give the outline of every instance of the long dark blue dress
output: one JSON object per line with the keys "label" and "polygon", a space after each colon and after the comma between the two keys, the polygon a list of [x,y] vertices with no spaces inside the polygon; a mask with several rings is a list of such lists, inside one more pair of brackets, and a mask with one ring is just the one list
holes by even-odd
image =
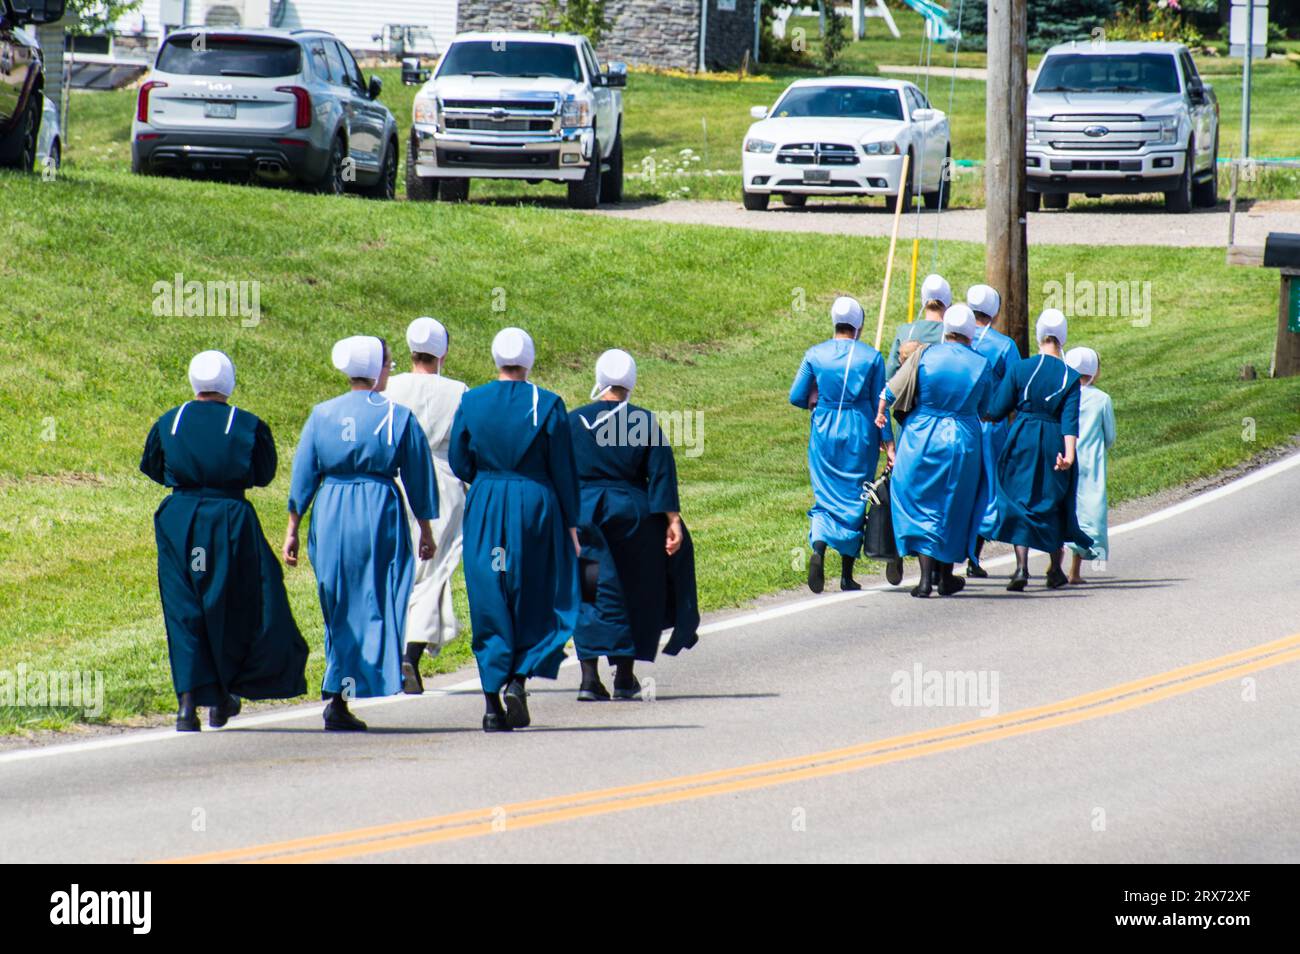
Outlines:
{"label": "long dark blue dress", "polygon": [[[988,324],[981,328],[972,339],[971,347],[988,361],[992,375],[990,400],[1005,376],[1009,367],[1020,360],[1019,348],[1015,341]],[[994,465],[1005,445],[1010,425],[1006,419],[991,421],[981,419],[981,427],[986,439],[986,451]],[[997,493],[990,493],[988,506],[982,522],[988,522],[990,526],[997,520]]]}
{"label": "long dark blue dress", "polygon": [[[683,525],[683,546],[670,559],[665,550],[668,512],[680,512],[674,454],[652,413],[635,405],[597,401],[571,412],[569,418],[581,491],[579,528],[583,560],[593,560],[598,566],[596,599],[583,602],[573,640],[580,659],[633,657],[643,661],[654,661],[662,632],[670,627],[675,632],[665,651],[671,654],[695,644],[699,619],[694,582],[693,548]],[[679,569],[689,562],[690,570]]]}
{"label": "long dark blue dress", "polygon": [[1077,465],[1064,472],[1055,470],[1056,454],[1064,452],[1064,436],[1079,435],[1080,376],[1057,357],[1042,354],[1011,363],[985,416],[994,420],[1005,419],[1014,409],[1016,416],[997,462],[995,477],[997,494],[996,517],[986,520],[980,531],[986,538],[1047,552],[1055,552],[1069,541],[1089,550],[1093,541],[1079,527],[1075,512]]}
{"label": "long dark blue dress", "polygon": [[498,692],[513,675],[555,677],[576,624],[580,599],[577,559],[568,530],[579,523],[579,490],[566,409],[559,396],[525,381],[495,381],[466,392],[454,420],[448,458],[455,475],[470,485],[464,515],[464,569],[471,613],[472,643],[484,692]]}
{"label": "long dark blue dress", "polygon": [[167,411],[148,432],[140,470],[153,480],[173,489],[154,513],[159,583],[175,691],[193,693],[196,706],[216,706],[232,694],[251,699],[291,698],[306,693],[305,671],[308,649],[291,614],[279,562],[266,540],[254,509],[245,498],[246,488],[270,485],[277,471],[277,454],[269,427],[254,415],[223,403],[193,401]]}

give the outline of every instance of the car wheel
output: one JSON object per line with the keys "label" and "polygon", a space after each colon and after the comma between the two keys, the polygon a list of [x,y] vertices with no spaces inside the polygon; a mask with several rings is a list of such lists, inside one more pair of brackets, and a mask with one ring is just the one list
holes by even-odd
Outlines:
{"label": "car wheel", "polygon": [[0,152],[0,167],[14,168],[27,172],[33,171],[36,162],[41,115],[37,100],[38,94],[30,95],[26,109],[14,128],[12,140]]}
{"label": "car wheel", "polygon": [[781,197],[782,204],[788,207],[797,208],[805,207],[807,203],[807,195],[784,193]]}
{"label": "car wheel", "polygon": [[1052,193],[1042,195],[1042,206],[1047,209],[1054,210],[1064,210],[1068,208],[1069,204],[1069,193]]}
{"label": "car wheel", "polygon": [[1193,166],[1194,148],[1189,147],[1185,162],[1185,166],[1177,187],[1173,190],[1165,193],[1165,203],[1166,211],[1177,214],[1187,213],[1191,210],[1193,202]]}
{"label": "car wheel", "polygon": [[447,178],[438,180],[439,200],[446,202],[464,202],[468,200],[470,180],[469,178]]}
{"label": "car wheel", "polygon": [[[910,211],[914,203],[914,190],[913,183],[915,176],[915,156],[909,152],[908,170],[907,182],[903,184],[902,199],[902,207],[905,212]],[[891,196],[886,196],[885,200],[887,209],[891,211],[897,208],[898,194]]]}
{"label": "car wheel", "polygon": [[406,156],[405,173],[406,196],[408,201],[418,201],[422,202],[435,201],[439,198],[439,180],[435,178],[427,178],[419,176],[416,167],[416,163],[418,152],[418,141],[414,130],[409,141]]}
{"label": "car wheel", "polygon": [[599,160],[600,153],[599,140],[594,145],[592,160],[587,167],[581,180],[568,183],[568,191],[567,200],[570,207],[576,209],[595,209],[600,201],[602,175]]}
{"label": "car wheel", "polygon": [[345,140],[340,136],[336,136],[332,144],[330,153],[324,173],[315,185],[315,191],[321,194],[338,196],[344,194],[346,186],[344,167],[346,156]]}
{"label": "car wheel", "polygon": [[398,167],[398,145],[396,140],[391,140],[385,152],[381,167],[381,173],[378,179],[374,184],[363,189],[363,194],[370,198],[381,200],[392,200],[396,198]]}
{"label": "car wheel", "polygon": [[949,171],[951,167],[951,149],[950,144],[946,149],[944,162],[941,168],[940,180],[935,191],[931,192],[923,192],[923,199],[926,208],[930,210],[939,210],[948,208],[951,200],[951,181]]}
{"label": "car wheel", "polygon": [[1026,211],[1031,212],[1036,212],[1040,211],[1042,204],[1042,193],[1026,190],[1025,205]]}
{"label": "car wheel", "polygon": [[1210,208],[1218,205],[1218,180],[1217,163],[1219,147],[1217,135],[1209,176],[1205,180],[1195,183],[1193,189],[1193,202],[1197,207]]}
{"label": "car wheel", "polygon": [[766,193],[757,193],[746,191],[742,191],[742,200],[744,209],[751,211],[763,211],[767,210],[770,199],[770,194]]}
{"label": "car wheel", "polygon": [[616,138],[609,159],[609,171],[601,175],[600,200],[603,203],[618,203],[622,201],[624,172],[623,145],[620,131]]}

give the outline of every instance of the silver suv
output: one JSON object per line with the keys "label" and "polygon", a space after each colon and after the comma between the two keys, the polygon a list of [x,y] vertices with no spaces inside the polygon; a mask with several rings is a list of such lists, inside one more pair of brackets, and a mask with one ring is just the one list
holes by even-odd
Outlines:
{"label": "silver suv", "polygon": [[135,173],[167,172],[227,178],[252,178],[269,182],[297,182],[324,193],[339,194],[349,190],[379,198],[394,198],[399,165],[397,123],[379,98],[383,83],[373,75],[367,84],[350,50],[330,33],[314,30],[185,28],[169,35],[159,50],[152,72],[140,87],[132,135],[132,162]]}

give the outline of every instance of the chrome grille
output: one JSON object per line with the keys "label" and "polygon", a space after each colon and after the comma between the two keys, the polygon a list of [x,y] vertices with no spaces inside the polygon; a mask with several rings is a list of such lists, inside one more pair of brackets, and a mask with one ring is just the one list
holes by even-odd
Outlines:
{"label": "chrome grille", "polygon": [[783,145],[778,152],[776,160],[778,164],[834,166],[844,166],[858,164],[858,154],[854,145],[838,143],[804,142]]}

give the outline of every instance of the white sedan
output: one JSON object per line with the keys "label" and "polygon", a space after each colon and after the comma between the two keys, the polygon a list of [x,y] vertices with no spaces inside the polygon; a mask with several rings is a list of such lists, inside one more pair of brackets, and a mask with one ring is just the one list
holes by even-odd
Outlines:
{"label": "white sedan", "polygon": [[915,193],[921,193],[927,208],[947,207],[951,182],[945,182],[952,152],[947,115],[932,107],[920,89],[910,82],[862,77],[836,77],[800,80],[787,88],[770,111],[764,106],[752,107],[751,114],[756,120],[745,136],[742,155],[744,208],[751,210],[765,210],[772,194],[780,194],[785,205],[804,206],[808,196],[881,195],[892,209],[899,192],[903,157],[911,154],[903,207],[910,208]]}

